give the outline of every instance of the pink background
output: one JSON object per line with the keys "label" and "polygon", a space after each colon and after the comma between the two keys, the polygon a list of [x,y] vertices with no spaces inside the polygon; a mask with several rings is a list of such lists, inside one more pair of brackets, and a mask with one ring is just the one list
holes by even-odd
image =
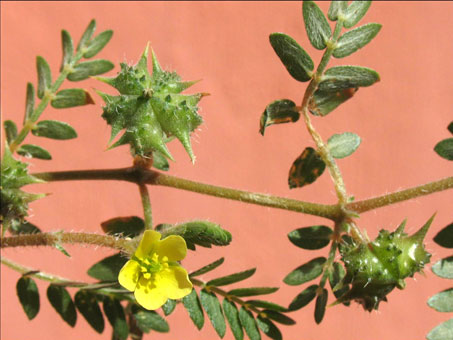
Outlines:
{"label": "pink background", "polygon": [[[212,95],[203,99],[201,112],[205,122],[192,139],[197,160],[193,167],[180,144],[173,142],[169,147],[177,162],[171,164],[170,174],[203,182],[317,202],[335,203],[336,197],[328,174],[311,186],[290,191],[286,185],[289,166],[305,147],[314,145],[302,123],[269,127],[264,138],[258,133],[259,119],[264,107],[273,100],[284,98],[300,101],[306,85],[291,79],[268,43],[268,35],[273,32],[284,32],[293,36],[318,63],[322,54],[309,45],[301,17],[301,4],[297,2],[196,2],[1,2],[1,111],[4,119],[12,119],[20,125],[23,116],[26,81],[36,82],[35,55],[45,56],[55,76],[61,61],[60,30],[66,28],[77,41],[91,18],[97,18],[98,30],[113,29],[115,33],[111,42],[99,56],[113,61],[117,67],[109,75],[117,74],[119,62],[135,63],[149,40],[163,67],[176,71],[186,80],[203,79],[188,92],[208,92]],[[381,74],[381,82],[359,91],[355,97],[324,119],[314,118],[314,124],[325,139],[335,133],[353,131],[362,137],[363,143],[354,155],[339,162],[349,192],[358,200],[451,176],[452,164],[438,157],[432,150],[437,141],[450,136],[446,128],[452,118],[453,2],[375,2],[363,22],[380,22],[384,28],[369,46],[344,60],[333,60],[332,64],[355,64],[375,68]],[[225,264],[215,272],[205,275],[206,279],[254,267],[258,268],[254,276],[238,286],[281,286],[280,291],[264,298],[286,305],[307,286],[289,287],[282,282],[283,277],[296,267],[314,257],[327,254],[327,249],[309,253],[289,244],[286,234],[296,228],[329,222],[320,218],[214,198],[168,188],[150,187],[155,223],[173,223],[204,218],[219,223],[234,234],[230,247],[208,249],[189,253],[183,265],[191,271],[224,255]],[[338,306],[328,309],[323,324],[315,325],[313,318],[314,303],[291,315],[298,323],[294,326],[281,326],[285,339],[327,340],[422,339],[431,328],[452,316],[435,312],[426,306],[427,297],[450,286],[451,282],[435,278],[428,268],[426,278],[417,274],[404,291],[394,291],[378,312],[367,313],[355,304],[349,308]],[[138,189],[132,184],[100,181],[54,183],[30,187],[28,191],[53,193],[49,197],[32,204],[31,221],[45,231],[65,230],[101,232],[99,223],[115,216],[142,215]],[[62,142],[29,137],[26,142],[40,144],[52,153],[53,161],[32,160],[32,172],[77,169],[126,167],[131,164],[128,148],[124,147],[105,152],[110,130],[101,117],[101,99],[93,94],[97,105],[65,110],[47,109],[42,118],[66,121],[76,128],[80,138]],[[1,303],[1,339],[110,339],[110,325],[98,336],[80,315],[73,330],[51,308],[45,294],[47,283],[38,282],[41,298],[41,311],[33,321],[28,322],[15,294],[15,285],[20,275],[2,266]],[[432,243],[432,237],[452,220],[450,191],[362,214],[358,222],[373,238],[381,228],[393,228],[408,216],[408,230],[414,232],[437,210],[437,217],[428,235],[427,246],[433,253],[433,263],[450,252]],[[1,254],[26,265],[73,279],[90,280],[85,273],[90,264],[114,252],[91,247],[67,246],[71,259],[52,249],[7,249]],[[154,333],[144,338],[163,339],[214,339],[216,335],[208,320],[201,332],[194,327],[181,305],[168,319],[171,329],[169,334]],[[75,84],[64,83],[64,87],[77,86],[114,93],[113,89],[91,80]],[[329,3],[323,2],[319,6],[326,12]],[[229,329],[224,339],[234,339]]]}

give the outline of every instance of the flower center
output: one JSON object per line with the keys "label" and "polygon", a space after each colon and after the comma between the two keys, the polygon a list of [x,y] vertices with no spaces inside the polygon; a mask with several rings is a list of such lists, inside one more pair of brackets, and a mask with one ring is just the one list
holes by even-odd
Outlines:
{"label": "flower center", "polygon": [[135,256],[134,255],[132,259],[139,263],[140,267],[140,271],[145,279],[150,279],[155,274],[168,267],[168,257],[165,256],[160,259],[157,253],[155,253],[150,256],[144,259],[140,259]]}

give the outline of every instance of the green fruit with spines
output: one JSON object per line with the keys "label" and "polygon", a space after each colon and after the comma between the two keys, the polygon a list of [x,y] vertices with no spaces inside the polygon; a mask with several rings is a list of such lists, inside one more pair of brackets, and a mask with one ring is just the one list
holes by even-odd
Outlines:
{"label": "green fruit with spines", "polygon": [[125,144],[130,144],[132,154],[144,157],[149,157],[153,151],[158,151],[166,157],[173,160],[173,158],[165,145],[175,137],[181,142],[193,161],[195,157],[193,154],[189,135],[202,123],[202,118],[198,114],[198,103],[204,94],[185,95],[180,93],[197,82],[183,82],[177,73],[163,70],[153,52],[152,59],[153,71],[151,76],[148,71],[147,64],[149,47],[147,46],[137,64],[133,66],[122,63],[120,72],[115,78],[95,77],[98,79],[116,88],[119,92],[120,96],[114,96],[98,91],[105,103],[102,116],[112,128],[110,142],[118,135],[120,131],[125,130],[124,134],[110,148]]}
{"label": "green fruit with spines", "polygon": [[28,203],[41,198],[45,196],[45,194],[35,194],[22,191],[20,188],[28,184],[40,183],[44,183],[44,181],[28,174],[28,164],[15,159],[12,154],[8,145],[5,145],[4,152],[1,164],[1,212],[0,219],[3,226],[2,231],[3,235],[12,223],[18,223],[23,222],[26,216],[28,216]]}
{"label": "green fruit with spines", "polygon": [[406,220],[393,232],[382,230],[374,241],[367,243],[360,243],[350,242],[342,244],[340,251],[346,270],[346,275],[343,280],[343,285],[351,285],[350,290],[338,299],[337,304],[353,300],[362,305],[367,312],[378,308],[380,301],[387,301],[386,297],[394,288],[405,289],[405,278],[414,276],[415,272],[422,272],[424,265],[430,261],[430,254],[424,249],[423,240],[433,220],[434,214],[420,230],[409,237],[404,231]]}

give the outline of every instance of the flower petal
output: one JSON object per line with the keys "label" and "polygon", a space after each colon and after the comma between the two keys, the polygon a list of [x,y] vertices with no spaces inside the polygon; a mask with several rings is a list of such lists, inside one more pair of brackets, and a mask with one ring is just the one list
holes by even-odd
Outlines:
{"label": "flower petal", "polygon": [[167,256],[169,261],[180,261],[186,257],[187,250],[187,246],[185,240],[181,236],[175,235],[170,235],[158,243],[158,248],[157,246],[156,252],[161,256]]}
{"label": "flower petal", "polygon": [[138,303],[143,307],[148,310],[155,310],[161,307],[167,301],[168,297],[165,293],[165,290],[157,289],[152,280],[147,280],[142,277],[136,287],[134,295]]}
{"label": "flower petal", "polygon": [[142,259],[148,257],[151,253],[155,251],[157,244],[161,237],[161,233],[151,230],[146,230],[144,233],[139,245],[134,255],[140,259]]}
{"label": "flower petal", "polygon": [[171,299],[178,299],[182,298],[187,295],[192,291],[192,284],[189,279],[187,271],[179,265],[174,265],[156,274],[154,282],[156,286],[156,290],[162,291],[161,294],[166,296]]}
{"label": "flower petal", "polygon": [[134,291],[136,287],[139,277],[140,270],[140,266],[136,261],[130,260],[129,260],[122,268],[119,273],[118,278],[119,283],[125,288],[130,291]]}

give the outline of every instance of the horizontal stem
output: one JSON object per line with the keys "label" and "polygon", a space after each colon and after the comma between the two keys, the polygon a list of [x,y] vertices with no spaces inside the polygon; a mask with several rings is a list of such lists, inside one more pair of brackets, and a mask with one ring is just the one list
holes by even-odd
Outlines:
{"label": "horizontal stem", "polygon": [[453,188],[453,177],[448,177],[441,180],[435,181],[422,185],[373,198],[351,203],[346,206],[346,209],[361,213],[382,207],[418,197]]}

